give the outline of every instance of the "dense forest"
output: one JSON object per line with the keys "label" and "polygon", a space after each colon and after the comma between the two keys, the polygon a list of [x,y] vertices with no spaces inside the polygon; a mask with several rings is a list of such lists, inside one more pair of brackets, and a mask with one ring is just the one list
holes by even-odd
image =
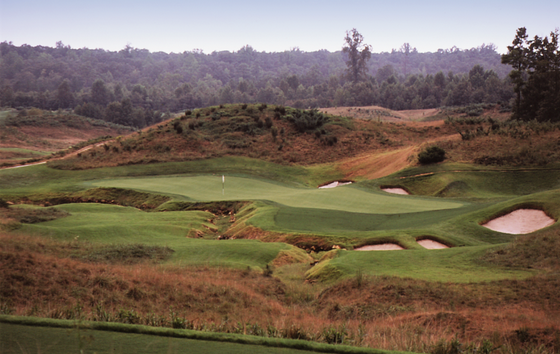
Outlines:
{"label": "dense forest", "polygon": [[420,53],[407,43],[389,53],[372,53],[366,65],[367,78],[358,82],[348,80],[346,73],[347,52],[304,52],[297,49],[275,53],[258,52],[248,45],[235,52],[224,51],[206,54],[201,51],[174,53],[151,52],[127,46],[117,53],[98,49],[74,49],[59,42],[53,47],[23,45],[18,47],[4,41],[0,45],[0,106],[15,107],[36,107],[44,109],[73,109],[79,114],[116,123],[141,127],[158,122],[163,112],[173,112],[216,104],[257,102],[287,105],[299,108],[368,105],[377,105],[396,110],[462,105],[474,103],[508,103],[514,96],[513,85],[508,75],[512,67],[501,63],[501,58],[492,44],[466,50],[455,48],[429,53]]}
{"label": "dense forest", "polygon": [[560,121],[560,62],[559,33],[558,29],[550,33],[550,37],[538,37],[530,38],[525,27],[521,27],[517,30],[515,38],[511,46],[508,46],[508,53],[502,56],[502,62],[513,66],[510,77],[514,85],[514,90],[516,95],[513,110],[513,118],[522,120],[555,121]]}

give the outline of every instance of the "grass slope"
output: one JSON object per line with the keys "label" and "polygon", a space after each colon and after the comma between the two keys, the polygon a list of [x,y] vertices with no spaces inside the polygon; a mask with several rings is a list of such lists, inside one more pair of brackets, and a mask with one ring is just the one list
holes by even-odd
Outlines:
{"label": "grass slope", "polygon": [[405,352],[389,351],[312,343],[299,340],[281,340],[231,334],[207,333],[193,331],[152,328],[146,326],[74,321],[30,319],[4,316],[0,318],[0,352],[8,354],[36,350],[42,353],[68,353],[72,352],[89,353],[107,352],[114,353],[210,353],[233,353],[286,354],[291,353],[296,354],[313,352],[318,353],[366,353],[377,354],[403,353]]}
{"label": "grass slope", "polygon": [[480,262],[479,259],[486,254],[488,250],[496,246],[479,246],[475,247],[462,247],[440,250],[417,250],[369,252],[365,251],[338,251],[338,256],[320,265],[317,269],[312,268],[308,273],[308,279],[313,279],[325,281],[331,281],[340,277],[356,276],[359,272],[369,275],[378,276],[392,276],[413,278],[437,282],[455,282],[459,283],[489,281],[505,279],[521,279],[537,274],[533,271],[514,269],[509,269]]}
{"label": "grass slope", "polygon": [[71,214],[67,217],[47,222],[25,225],[19,230],[26,233],[46,235],[64,241],[89,242],[107,244],[116,244],[139,243],[149,245],[167,246],[175,251],[169,262],[182,265],[192,265],[225,266],[240,268],[252,267],[263,268],[269,263],[283,250],[288,250],[293,247],[282,243],[268,243],[252,240],[222,241],[186,238],[194,230],[205,231],[205,227],[215,229],[217,227],[207,221],[213,217],[211,213],[200,211],[183,211],[159,213],[147,213],[134,208],[99,204],[66,204],[56,207]]}

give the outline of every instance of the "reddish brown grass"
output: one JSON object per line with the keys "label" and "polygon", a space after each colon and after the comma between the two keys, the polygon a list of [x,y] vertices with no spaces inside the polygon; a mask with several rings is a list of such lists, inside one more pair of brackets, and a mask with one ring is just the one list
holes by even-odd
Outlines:
{"label": "reddish brown grass", "polygon": [[[304,133],[298,132],[290,122],[282,119],[275,119],[273,110],[269,109],[259,113],[261,121],[271,117],[275,129],[285,132],[273,138],[270,132],[266,131],[260,135],[252,135],[239,132],[216,135],[216,131],[199,128],[192,130],[188,127],[190,121],[213,123],[211,117],[203,115],[199,118],[191,118],[180,121],[183,131],[179,134],[174,128],[174,121],[169,121],[139,134],[135,133],[120,140],[107,144],[107,148],[99,147],[90,150],[78,156],[71,157],[52,165],[62,168],[77,168],[84,169],[105,166],[111,166],[157,162],[182,161],[223,156],[244,156],[261,159],[282,164],[306,164],[326,163],[374,151],[389,151],[407,146],[415,146],[427,140],[435,139],[443,135],[456,134],[455,130],[442,124],[422,126],[402,126],[397,124],[358,120],[340,125],[330,124],[322,127],[327,136],[336,136],[338,141],[332,145],[327,144],[314,134],[314,130]],[[224,125],[230,124],[228,117],[222,117],[217,122]],[[228,145],[228,139],[233,139],[239,146],[233,147]],[[244,116],[244,112],[239,112],[234,116]]]}
{"label": "reddish brown grass", "polygon": [[312,285],[301,284],[301,290],[285,285],[278,278],[262,276],[261,272],[199,267],[175,267],[141,264],[133,266],[83,263],[66,257],[79,245],[72,243],[59,243],[51,240],[3,233],[0,237],[0,310],[5,313],[60,318],[77,318],[193,328],[197,329],[327,341],[329,331],[347,332],[347,343],[387,349],[430,351],[442,340],[448,342],[456,338],[463,343],[480,343],[488,339],[495,345],[502,345],[503,352],[539,347],[552,351],[560,349],[560,280],[554,273],[524,280],[510,280],[476,284],[447,284],[388,277],[365,277],[359,282],[354,279],[344,281],[318,293]]}

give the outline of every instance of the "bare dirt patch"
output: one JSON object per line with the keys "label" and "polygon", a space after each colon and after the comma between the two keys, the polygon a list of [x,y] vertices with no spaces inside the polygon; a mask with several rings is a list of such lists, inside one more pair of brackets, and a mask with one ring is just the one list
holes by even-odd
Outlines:
{"label": "bare dirt patch", "polygon": [[389,152],[377,153],[370,153],[348,159],[338,168],[343,171],[347,171],[346,178],[363,177],[367,179],[374,179],[386,176],[401,170],[413,164],[416,148],[414,146]]}
{"label": "bare dirt patch", "polygon": [[494,231],[511,234],[527,234],[554,224],[555,220],[551,218],[542,210],[528,209],[519,209],[510,213],[492,220],[481,225]]}
{"label": "bare dirt patch", "polygon": [[428,109],[410,110],[396,111],[378,106],[365,106],[361,107],[339,107],[321,108],[320,111],[329,114],[350,117],[360,119],[390,122],[401,123],[413,121],[416,121],[437,115],[441,111],[438,109]]}
{"label": "bare dirt patch", "polygon": [[404,248],[397,244],[393,243],[382,243],[384,244],[368,245],[353,249],[356,251],[376,251],[397,250],[404,250]]}

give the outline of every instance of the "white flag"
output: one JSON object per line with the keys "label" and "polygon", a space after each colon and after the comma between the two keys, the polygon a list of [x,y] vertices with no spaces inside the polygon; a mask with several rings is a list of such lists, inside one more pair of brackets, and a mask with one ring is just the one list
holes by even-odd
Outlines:
{"label": "white flag", "polygon": [[222,179],[222,183],[225,183],[225,177],[223,174]]}

